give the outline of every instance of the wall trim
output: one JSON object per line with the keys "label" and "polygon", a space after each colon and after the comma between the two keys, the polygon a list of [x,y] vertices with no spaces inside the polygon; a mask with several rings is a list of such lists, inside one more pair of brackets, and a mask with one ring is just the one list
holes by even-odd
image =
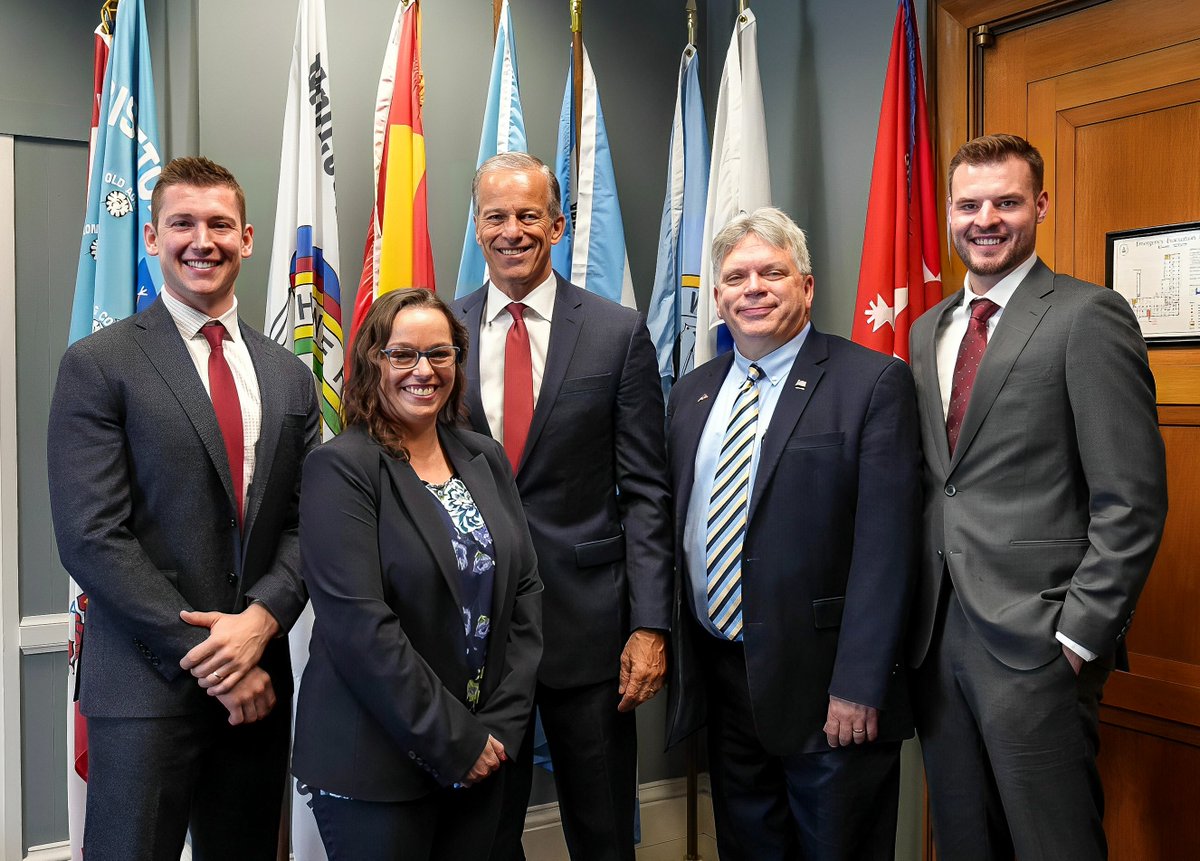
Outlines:
{"label": "wall trim", "polygon": [[71,855],[69,841],[59,841],[57,842],[30,847],[28,852],[24,857],[24,861],[70,861]]}
{"label": "wall trim", "polygon": [[21,617],[19,627],[19,646],[22,655],[51,653],[66,650],[70,631],[70,613],[65,613]]}

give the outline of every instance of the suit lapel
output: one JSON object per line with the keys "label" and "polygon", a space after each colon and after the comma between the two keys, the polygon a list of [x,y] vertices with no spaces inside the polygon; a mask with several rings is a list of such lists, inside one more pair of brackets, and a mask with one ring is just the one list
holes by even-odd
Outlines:
{"label": "suit lapel", "polygon": [[914,368],[914,372],[920,376],[919,397],[922,402],[922,412],[928,424],[928,438],[933,440],[936,453],[943,474],[949,471],[950,457],[945,418],[941,399],[940,372],[937,362],[937,339],[946,319],[962,301],[962,288],[937,306],[932,324],[923,335],[920,343],[914,346],[913,355],[926,357],[919,368]]}
{"label": "suit lapel", "polygon": [[429,491],[407,462],[388,455],[380,450],[393,486],[402,505],[414,524],[448,586],[458,607],[462,605],[457,562],[451,541],[442,515],[441,504]]}
{"label": "suit lapel", "polygon": [[557,287],[548,351],[540,388],[524,452],[521,459],[522,466],[535,445],[553,409],[570,363],[584,318],[581,308],[582,302],[576,297],[571,295],[572,287],[556,273]]}
{"label": "suit lapel", "polygon": [[278,446],[285,407],[285,387],[271,382],[283,378],[283,370],[271,350],[266,349],[245,324],[239,320],[239,328],[251,358],[258,384],[261,407],[260,433],[255,451],[255,468],[245,502],[244,534],[248,537],[261,504]]}
{"label": "suit lapel", "polygon": [[814,328],[811,328],[788,374],[779,384],[782,388],[766,433],[762,440],[747,521],[752,522],[759,502],[762,498],[767,484],[773,476],[784,447],[825,372],[820,366],[828,357],[828,346],[824,335]]}
{"label": "suit lapel", "polygon": [[469,421],[472,428],[481,434],[491,435],[483,405],[480,390],[480,334],[482,322],[482,315],[488,290],[486,285],[463,299],[463,322],[468,331],[470,348],[466,365],[467,382],[466,399],[469,412]]}
{"label": "suit lapel", "polygon": [[713,406],[733,360],[733,353],[729,352],[703,365],[688,376],[690,394],[675,408],[670,427],[671,438],[669,448],[672,460],[678,459],[675,465],[680,480],[675,488],[679,514],[676,520],[677,542],[681,547],[695,475],[695,460],[701,437]]}
{"label": "suit lapel", "polygon": [[160,298],[149,309],[135,318],[140,330],[136,336],[140,347],[174,396],[195,429],[221,480],[231,505],[233,504],[233,488],[230,468],[222,436],[210,398],[206,392],[177,327]]}
{"label": "suit lapel", "polygon": [[950,470],[954,469],[967,450],[991,408],[1016,360],[1023,350],[1050,305],[1044,298],[1053,291],[1053,275],[1040,259],[1015,291],[1007,304],[984,353],[967,407],[955,452],[950,461]]}

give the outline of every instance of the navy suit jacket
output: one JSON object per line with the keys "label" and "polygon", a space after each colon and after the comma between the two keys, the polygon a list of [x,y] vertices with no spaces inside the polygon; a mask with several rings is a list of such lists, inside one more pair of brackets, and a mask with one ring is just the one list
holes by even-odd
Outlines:
{"label": "navy suit jacket", "polygon": [[479,708],[473,715],[465,704],[468,681],[457,562],[439,504],[406,462],[390,455],[360,427],[352,427],[315,451],[306,463],[301,510],[302,544],[315,617],[309,660],[301,684],[293,759],[295,776],[312,786],[365,801],[407,801],[459,781],[476,761],[491,733],[514,755],[520,748],[528,722],[541,648],[540,591],[536,559],[505,455],[495,442],[466,430],[443,426],[439,430],[445,453],[470,492],[492,536],[495,556],[492,614]]}
{"label": "navy suit jacket", "polygon": [[[829,750],[823,731],[830,695],[880,709],[880,741],[910,737],[912,725],[903,676],[897,665],[914,570],[920,501],[918,430],[914,382],[906,364],[812,328],[788,375],[764,438],[750,504],[742,568],[743,636],[752,709],[759,740],[775,756]],[[683,540],[700,436],[734,357],[725,353],[682,378],[672,390],[668,415],[668,453],[675,514],[677,609],[668,714],[668,744],[678,742],[705,723],[706,696],[694,638],[708,636],[692,616]]]}
{"label": "navy suit jacket", "polygon": [[[301,464],[306,453],[320,438],[313,376],[294,355],[244,324],[239,327],[255,367],[263,408],[254,477],[247,491],[244,529],[238,529],[229,464],[212,404],[167,307],[159,299],[148,309],[78,341],[67,350],[61,362],[49,419],[48,466],[52,512],[60,557],[69,574],[89,595],[81,673],[81,710],[90,717],[154,717],[193,714],[213,704],[178,661],[207,637],[207,630],[183,623],[181,609],[235,613],[256,599],[265,605],[286,633],[300,613],[307,598],[301,576],[297,527]],[[292,679],[285,636],[270,642],[260,662],[281,701],[290,697]]]}
{"label": "navy suit jacket", "polygon": [[[538,679],[551,687],[562,688],[598,683],[618,676],[620,655],[631,630],[638,628],[669,629],[671,621],[671,544],[663,434],[663,398],[654,350],[642,314],[584,291],[558,277],[548,353],[538,400],[516,482],[529,524],[544,585],[544,631],[546,647]],[[479,350],[471,349],[467,362],[470,425],[479,433],[490,434],[480,395]],[[480,289],[452,305],[469,330],[472,343],[477,345],[487,290]]]}

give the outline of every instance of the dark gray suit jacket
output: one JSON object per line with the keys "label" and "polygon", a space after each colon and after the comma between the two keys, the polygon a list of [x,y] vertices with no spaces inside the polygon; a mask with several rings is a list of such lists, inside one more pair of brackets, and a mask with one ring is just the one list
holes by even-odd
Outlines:
{"label": "dark gray suit jacket", "polygon": [[1056,631],[1099,655],[1112,653],[1127,629],[1136,602],[1158,548],[1167,509],[1164,446],[1157,424],[1155,389],[1143,337],[1128,303],[1113,291],[1054,273],[1039,260],[1015,291],[992,334],[980,366],[954,455],[949,454],[936,365],[936,337],[963,296],[960,290],[931,309],[913,325],[910,340],[913,371],[918,385],[924,462],[925,519],[923,553],[909,659],[919,667],[929,648],[945,570],[971,625],[994,656],[1010,667],[1029,670],[1052,661],[1061,651]]}
{"label": "dark gray suit jacket", "polygon": [[[253,360],[261,394],[262,424],[253,479],[247,491],[244,530],[238,531],[228,459],[213,407],[169,312],[160,299],[147,310],[75,342],[62,358],[49,421],[48,466],[52,512],[60,557],[68,572],[90,597],[81,673],[81,706],[88,717],[157,717],[197,713],[212,701],[178,662],[208,634],[181,621],[181,609],[237,613],[256,599],[265,605],[286,632],[302,610],[307,597],[301,578],[297,529],[301,462],[320,434],[312,374],[286,350],[242,323],[241,332]],[[268,647],[260,664],[270,675],[277,696],[285,701],[292,687],[286,637],[277,637]]]}
{"label": "dark gray suit jacket", "polygon": [[[788,375],[761,446],[743,550],[743,634],[750,698],[758,740],[774,756],[829,750],[824,731],[830,695],[881,709],[879,740],[895,741],[912,735],[912,722],[903,673],[896,673],[914,573],[919,511],[919,454],[915,389],[905,363],[812,328]],[[674,497],[678,595],[668,714],[668,745],[678,742],[705,723],[706,696],[694,638],[710,636],[694,621],[685,565],[684,533],[701,434],[733,359],[731,353],[713,359],[680,380],[671,392],[668,434],[670,473]]]}
{"label": "dark gray suit jacket", "polygon": [[[538,678],[550,687],[563,688],[602,682],[618,676],[620,655],[631,630],[641,627],[668,630],[671,622],[671,542],[663,435],[663,398],[654,350],[642,314],[584,291],[557,276],[557,288],[548,353],[539,396],[516,482],[527,516],[545,589],[543,601],[545,652]],[[471,428],[490,435],[479,391],[479,352],[472,348],[466,364]],[[477,344],[487,291],[480,289],[452,305],[469,330],[472,344]]]}
{"label": "dark gray suit jacket", "polygon": [[473,714],[465,704],[468,678],[458,566],[439,504],[407,463],[390,455],[360,427],[352,427],[313,453],[306,466],[301,512],[302,542],[316,619],[298,707],[294,759],[296,777],[313,786],[366,801],[404,801],[421,797],[461,779],[477,760],[490,733],[515,757],[528,726],[541,650],[541,591],[535,555],[505,454],[495,441],[470,431],[442,426],[439,432],[447,457],[470,492],[492,536],[495,559],[491,623],[479,707]]}

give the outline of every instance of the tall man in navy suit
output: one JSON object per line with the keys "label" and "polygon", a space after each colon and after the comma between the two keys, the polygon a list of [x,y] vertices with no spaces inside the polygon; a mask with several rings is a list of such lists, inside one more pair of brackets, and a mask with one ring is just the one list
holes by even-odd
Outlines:
{"label": "tall man in navy suit", "polygon": [[939,859],[1101,859],[1108,854],[1102,826],[1103,796],[1096,765],[1099,698],[1161,539],[1166,510],[1165,461],[1145,343],[1128,303],[1115,292],[1050,271],[1035,252],[1036,231],[1049,209],[1041,155],[1027,141],[1012,135],[987,135],[964,144],[950,162],[947,207],[951,238],[968,271],[963,287],[921,316],[911,328],[911,357],[918,389],[924,459],[925,529],[909,656],[915,675],[914,707],[926,768]]}
{"label": "tall man in navy suit", "polygon": [[669,744],[706,725],[719,853],[723,861],[796,861],[800,859],[884,859],[893,857],[898,804],[900,743],[913,732],[904,681],[896,669],[912,580],[919,508],[917,419],[913,379],[905,363],[816,330],[809,320],[815,282],[804,234],[783,212],[767,207],[735,218],[713,239],[715,307],[732,335],[736,350],[712,360],[680,380],[671,392],[668,420],[669,465],[674,501],[678,604],[669,712]]}
{"label": "tall man in navy suit", "polygon": [[[566,840],[573,860],[632,861],[636,779],[636,739],[633,709],[653,696],[665,683],[665,636],[670,626],[671,549],[663,441],[663,403],[654,350],[642,315],[573,286],[551,269],[551,247],[561,239],[565,225],[556,177],[538,158],[509,152],[491,158],[479,168],[472,185],[478,241],[488,266],[489,283],[453,305],[471,334],[467,394],[472,428],[500,440],[509,455],[530,528],[543,581],[544,650],[536,697],[551,755]],[[523,857],[520,840],[532,775],[531,748],[527,741],[510,778],[505,823],[493,857],[503,861]]]}
{"label": "tall man in navy suit", "polygon": [[234,290],[242,259],[251,255],[253,238],[241,187],[228,171],[204,158],[181,158],[164,166],[152,195],[152,223],[145,228],[146,249],[160,258],[164,291],[150,308],[76,342],[63,357],[51,408],[48,465],[53,520],[62,564],[90,597],[79,693],[89,732],[89,780],[84,841],[87,861],[160,861],[179,858],[189,828],[197,861],[275,859],[287,757],[291,679],[286,633],[305,605],[296,532],[301,461],[319,437],[313,377],[296,357],[239,321]]}

